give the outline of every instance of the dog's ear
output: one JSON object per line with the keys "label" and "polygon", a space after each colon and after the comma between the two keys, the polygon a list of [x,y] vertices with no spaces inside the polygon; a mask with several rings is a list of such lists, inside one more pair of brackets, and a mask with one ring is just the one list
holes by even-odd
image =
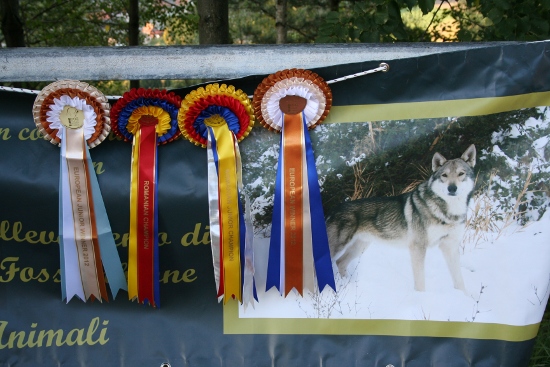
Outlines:
{"label": "dog's ear", "polygon": [[463,160],[467,163],[473,168],[475,166],[476,162],[476,150],[474,144],[471,144],[463,154],[461,157],[462,161]]}
{"label": "dog's ear", "polygon": [[440,153],[436,152],[433,157],[432,162],[432,169],[434,172],[436,171],[447,161]]}

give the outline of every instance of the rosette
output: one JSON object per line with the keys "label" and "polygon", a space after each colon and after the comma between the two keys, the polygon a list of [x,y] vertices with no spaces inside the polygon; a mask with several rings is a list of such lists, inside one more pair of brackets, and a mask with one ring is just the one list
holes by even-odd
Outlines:
{"label": "rosette", "polygon": [[180,134],[177,123],[177,117],[181,99],[172,92],[139,88],[128,91],[116,102],[111,111],[111,125],[115,134],[127,141],[131,141],[133,145],[131,165],[130,219],[128,269],[128,293],[131,300],[137,299],[139,303],[148,303],[154,307],[160,306],[159,287],[158,246],[158,236],[157,171],[157,146],[175,140]]}
{"label": "rosette", "polygon": [[255,91],[253,99],[254,110],[256,117],[265,128],[282,133],[276,182],[266,286],[267,291],[274,286],[285,296],[294,288],[302,295],[304,289],[314,290],[316,277],[318,290],[323,290],[327,285],[336,290],[320,193],[314,155],[308,130],[313,128],[325,119],[332,104],[332,94],[326,82],[318,75],[308,70],[292,69],[277,72],[265,78]]}
{"label": "rosette", "polygon": [[[208,190],[209,204],[210,231],[214,273],[218,299],[224,298],[224,305],[230,297],[236,298],[247,306],[255,297],[253,252],[252,247],[253,233],[250,215],[250,206],[248,198],[244,192],[242,181],[242,169],[238,142],[248,135],[253,125],[253,111],[247,95],[231,86],[214,84],[209,84],[205,88],[201,87],[188,94],[184,99],[178,116],[180,129],[185,137],[194,144],[207,148],[209,186]],[[240,193],[245,195],[245,211],[240,200]]]}
{"label": "rosette", "polygon": [[46,139],[61,147],[60,160],[59,231],[62,294],[62,298],[68,302],[76,295],[85,302],[89,299],[108,300],[104,270],[109,280],[109,285],[114,298],[120,289],[127,290],[125,277],[113,237],[106,211],[88,149],[96,146],[103,141],[110,131],[109,118],[109,104],[104,95],[91,85],[77,81],[67,80],[52,83],[44,88],[37,96],[33,106],[33,115],[35,123]]}

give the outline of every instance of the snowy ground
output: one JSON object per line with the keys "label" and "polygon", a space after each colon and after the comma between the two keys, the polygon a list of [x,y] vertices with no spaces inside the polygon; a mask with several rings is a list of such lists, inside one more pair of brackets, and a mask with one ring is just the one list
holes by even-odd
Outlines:
{"label": "snowy ground", "polygon": [[461,267],[468,294],[453,288],[451,278],[441,253],[437,248],[429,249],[426,260],[426,292],[418,292],[413,289],[413,279],[408,249],[372,244],[357,261],[351,263],[348,269],[352,274],[343,279],[337,275],[337,295],[327,288],[321,295],[307,292],[303,298],[292,293],[286,298],[281,297],[276,289],[265,292],[265,284],[269,239],[256,237],[255,246],[256,280],[258,287],[259,302],[254,308],[240,309],[239,316],[243,318],[313,318],[430,320],[435,321],[468,321],[517,325],[526,325],[540,322],[550,291],[550,216],[547,212],[544,217],[523,228],[512,224],[503,234],[486,234],[487,239],[473,243],[464,243]]}

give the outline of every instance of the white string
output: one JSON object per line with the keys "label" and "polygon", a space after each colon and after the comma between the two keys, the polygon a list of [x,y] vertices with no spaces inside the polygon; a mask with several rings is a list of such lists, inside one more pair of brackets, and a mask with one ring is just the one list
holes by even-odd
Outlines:
{"label": "white string", "polygon": [[[379,67],[365,71],[349,75],[335,79],[327,81],[326,82],[327,84],[331,84],[350,79],[370,74],[378,72],[386,72],[390,69],[389,64],[385,63],[380,63]],[[253,98],[253,95],[251,95],[247,96],[251,99]]]}
{"label": "white string", "polygon": [[[383,72],[387,72],[389,69],[389,65],[386,63],[381,63],[379,67],[377,68],[349,75],[335,79],[327,81],[326,84],[331,84],[342,81],[362,76],[382,71]],[[16,92],[30,94],[38,94],[41,92],[38,90],[32,90],[28,89],[0,86],[0,90]],[[122,96],[106,96],[107,99],[118,99],[122,98]],[[252,99],[254,97],[251,95],[247,96]]]}
{"label": "white string", "polygon": [[381,63],[379,67],[374,69],[369,70],[346,76],[339,78],[327,81],[326,84],[331,84],[349,79],[350,79],[370,74],[382,71],[383,72],[387,72],[389,69],[389,65],[386,63]]}
{"label": "white string", "polygon": [[0,86],[0,90],[10,91],[15,92],[31,94],[39,94],[40,92],[41,91],[21,88],[16,88],[10,87]]}
{"label": "white string", "polygon": [[[0,86],[0,90],[16,92],[30,94],[38,94],[41,92],[38,90],[33,90],[21,88],[8,87],[4,86]],[[122,96],[106,96],[107,99],[118,99],[122,98]]]}

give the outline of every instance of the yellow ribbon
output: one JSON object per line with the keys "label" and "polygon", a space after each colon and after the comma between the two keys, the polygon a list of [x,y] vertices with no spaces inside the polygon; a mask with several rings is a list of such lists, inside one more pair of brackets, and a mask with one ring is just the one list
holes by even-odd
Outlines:
{"label": "yellow ribbon", "polygon": [[223,268],[224,288],[224,305],[230,297],[234,295],[242,303],[240,249],[240,241],[238,195],[236,164],[236,158],[234,146],[234,135],[229,129],[226,123],[220,123],[221,116],[215,115],[205,120],[205,124],[211,126],[216,142],[218,157],[220,218],[222,238]]}
{"label": "yellow ribbon", "polygon": [[137,277],[138,273],[137,258],[137,212],[136,208],[138,201],[138,186],[139,162],[140,130],[138,129],[134,134],[132,151],[131,174],[130,205],[130,219],[128,267],[128,291],[129,299],[132,300],[138,297],[138,282]]}

